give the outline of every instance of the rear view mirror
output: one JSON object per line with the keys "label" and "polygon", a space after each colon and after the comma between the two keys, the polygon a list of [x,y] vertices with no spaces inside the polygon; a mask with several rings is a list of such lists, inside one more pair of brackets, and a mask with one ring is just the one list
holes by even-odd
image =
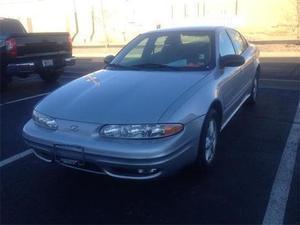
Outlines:
{"label": "rear view mirror", "polygon": [[243,56],[239,55],[226,55],[220,58],[220,65],[222,68],[227,67],[237,67],[243,65],[245,62],[245,60]]}
{"label": "rear view mirror", "polygon": [[110,64],[115,57],[113,55],[109,55],[104,58],[104,63],[106,64]]}

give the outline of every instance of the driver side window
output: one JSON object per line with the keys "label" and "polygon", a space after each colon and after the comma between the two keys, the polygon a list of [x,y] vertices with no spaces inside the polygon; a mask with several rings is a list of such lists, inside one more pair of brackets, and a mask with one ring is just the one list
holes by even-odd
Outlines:
{"label": "driver side window", "polygon": [[226,31],[224,31],[224,30],[220,32],[219,37],[219,44],[220,56],[222,56],[236,54],[234,48],[230,39]]}

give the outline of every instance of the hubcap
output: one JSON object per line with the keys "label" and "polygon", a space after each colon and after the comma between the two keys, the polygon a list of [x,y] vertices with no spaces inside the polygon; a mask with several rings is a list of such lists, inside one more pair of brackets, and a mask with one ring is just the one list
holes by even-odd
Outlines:
{"label": "hubcap", "polygon": [[205,144],[205,158],[208,163],[209,163],[213,160],[215,153],[217,141],[217,128],[216,123],[214,119],[212,119],[209,123],[208,130],[206,135]]}
{"label": "hubcap", "polygon": [[257,95],[257,78],[255,78],[253,84],[253,90],[252,94],[254,101],[256,99]]}

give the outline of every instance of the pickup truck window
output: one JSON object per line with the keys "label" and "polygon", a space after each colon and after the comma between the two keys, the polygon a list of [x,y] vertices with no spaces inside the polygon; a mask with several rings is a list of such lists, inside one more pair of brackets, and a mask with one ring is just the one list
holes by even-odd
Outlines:
{"label": "pickup truck window", "polygon": [[4,20],[0,20],[0,33],[1,35],[8,34],[22,34],[26,33],[26,31],[23,26],[19,21],[15,20],[7,19],[2,19]]}

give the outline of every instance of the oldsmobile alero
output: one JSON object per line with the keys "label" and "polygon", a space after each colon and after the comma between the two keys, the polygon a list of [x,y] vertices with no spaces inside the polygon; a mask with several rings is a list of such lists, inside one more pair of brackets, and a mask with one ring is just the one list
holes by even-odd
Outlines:
{"label": "oldsmobile alero", "polygon": [[32,118],[24,127],[23,135],[28,145],[32,147],[36,156],[48,162],[57,162],[62,165],[80,170],[128,179],[151,179],[171,174],[192,163],[206,169],[213,165],[217,154],[218,139],[221,131],[244,103],[254,104],[257,96],[260,67],[258,49],[247,41],[237,30],[224,27],[194,27],[192,28],[177,28],[156,30],[139,35],[128,44],[115,56],[107,56],[104,60],[105,68],[72,81],[50,94],[37,104],[33,111]]}

